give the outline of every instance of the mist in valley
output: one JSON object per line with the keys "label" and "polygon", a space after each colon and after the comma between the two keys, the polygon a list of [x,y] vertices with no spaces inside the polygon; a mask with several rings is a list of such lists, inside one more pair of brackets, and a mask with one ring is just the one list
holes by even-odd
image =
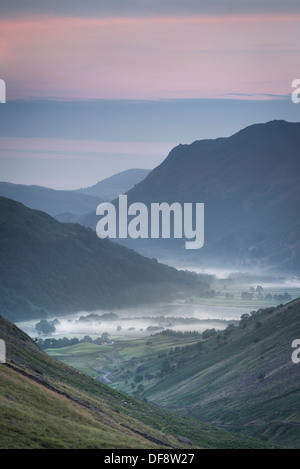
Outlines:
{"label": "mist in valley", "polygon": [[[158,307],[151,306],[142,308],[133,308],[115,311],[112,313],[117,315],[117,319],[111,320],[101,318],[109,313],[103,310],[96,310],[92,312],[82,311],[73,315],[61,317],[57,316],[46,319],[50,323],[54,323],[55,327],[55,331],[50,333],[41,334],[42,337],[51,337],[55,338],[68,337],[75,337],[82,338],[87,335],[93,338],[100,337],[103,333],[107,333],[113,338],[119,338],[124,337],[131,338],[144,337],[161,331],[167,329],[171,329],[177,331],[196,331],[200,333],[209,328],[213,328],[221,330],[227,327],[229,323],[238,321],[242,313],[250,310],[246,308],[228,308],[224,307],[222,311],[218,308],[212,306],[200,307],[196,308],[192,305],[178,305],[162,305]],[[36,325],[39,321],[34,320],[18,323],[18,327],[25,331],[30,336],[35,338],[39,336]],[[97,319],[92,318],[97,315]]]}
{"label": "mist in valley", "polygon": [[116,340],[122,338],[142,338],[170,328],[175,331],[196,331],[200,333],[207,329],[223,330],[230,324],[238,324],[241,316],[264,307],[275,306],[281,303],[285,303],[300,296],[300,277],[275,274],[255,271],[249,272],[220,268],[204,268],[193,266],[172,265],[180,270],[188,270],[202,275],[206,275],[209,279],[209,289],[203,294],[170,303],[164,303],[110,310],[80,311],[66,316],[58,314],[46,320],[55,325],[54,330],[50,333],[39,334],[35,326],[40,321],[36,319],[18,323],[18,326],[32,337],[51,337],[55,338],[70,337],[82,338],[89,335],[93,340],[105,333],[109,334],[110,340]]}

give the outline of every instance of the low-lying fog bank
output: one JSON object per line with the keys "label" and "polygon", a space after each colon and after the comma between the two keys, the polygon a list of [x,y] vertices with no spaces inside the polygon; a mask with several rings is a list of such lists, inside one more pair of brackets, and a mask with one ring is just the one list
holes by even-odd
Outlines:
{"label": "low-lying fog bank", "polygon": [[[178,331],[195,331],[202,332],[208,328],[223,329],[227,327],[229,322],[238,321],[243,313],[251,312],[249,308],[193,305],[173,304],[166,304],[166,305],[143,307],[145,308],[133,308],[108,312],[109,311],[98,310],[91,312],[82,311],[72,315],[60,317],[56,316],[47,320],[51,322],[56,319],[55,324],[55,331],[51,335],[52,337],[73,336],[79,337],[84,335],[99,336],[104,332],[114,336],[122,336],[127,335],[135,337],[149,335],[164,329],[172,329]],[[39,321],[36,320],[27,321],[18,324],[19,327],[32,337],[38,337],[38,333],[35,327]]]}
{"label": "low-lying fog bank", "polygon": [[[261,272],[235,272],[231,270],[187,267],[187,270],[192,270],[213,276],[211,287],[206,296],[197,297],[177,302],[107,311],[108,310],[85,311],[75,312],[68,316],[57,315],[46,320],[50,322],[55,321],[55,327],[52,332],[41,334],[42,337],[82,337],[88,335],[94,338],[106,333],[113,337],[119,337],[123,336],[136,337],[146,336],[165,329],[171,329],[177,331],[196,331],[200,333],[207,329],[223,330],[231,322],[237,323],[243,314],[262,308],[279,305],[300,296],[300,277],[277,275]],[[36,319],[16,324],[33,338],[40,336],[35,325],[40,321]]]}

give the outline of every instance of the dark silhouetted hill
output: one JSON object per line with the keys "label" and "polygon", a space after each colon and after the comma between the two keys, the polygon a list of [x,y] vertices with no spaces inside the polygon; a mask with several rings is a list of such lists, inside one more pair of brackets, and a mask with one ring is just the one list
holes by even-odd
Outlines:
{"label": "dark silhouetted hill", "polygon": [[100,240],[94,232],[78,224],[60,223],[46,213],[28,208],[15,201],[0,196],[0,310],[3,316],[14,321],[45,316],[49,313],[62,314],[81,310],[104,309],[142,304],[146,302],[157,302],[199,291],[203,282],[201,278],[158,263],[155,259],[148,259],[129,249],[107,240]]}
{"label": "dark silhouetted hill", "polygon": [[[127,245],[148,256],[178,258],[194,261],[197,265],[248,268],[254,267],[298,272],[300,265],[300,232],[299,213],[300,199],[299,195],[300,179],[300,123],[290,123],[283,121],[272,121],[267,123],[252,125],[238,132],[230,137],[196,141],[189,145],[179,145],[170,152],[167,158],[142,181],[128,192],[128,203],[142,202],[148,205],[152,202],[203,202],[205,206],[205,243],[203,249],[186,251],[183,245],[184,240],[153,240],[149,239],[128,240]],[[89,226],[95,229],[98,217],[94,216],[89,222]]]}

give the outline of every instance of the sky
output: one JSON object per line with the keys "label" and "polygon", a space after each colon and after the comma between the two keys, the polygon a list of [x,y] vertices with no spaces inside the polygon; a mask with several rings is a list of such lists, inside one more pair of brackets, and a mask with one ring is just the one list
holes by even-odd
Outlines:
{"label": "sky", "polygon": [[0,180],[25,184],[36,184],[59,189],[70,189],[89,186],[117,172],[133,167],[152,169],[161,162],[175,145],[201,139],[228,136],[251,124],[276,119],[282,119],[295,122],[300,120],[300,105],[293,104],[291,97],[293,80],[300,77],[299,65],[300,39],[300,2],[288,0],[231,1],[171,0],[85,0],[54,0],[50,2],[13,0],[2,0],[0,7],[0,78],[6,82],[6,103],[0,105]]}

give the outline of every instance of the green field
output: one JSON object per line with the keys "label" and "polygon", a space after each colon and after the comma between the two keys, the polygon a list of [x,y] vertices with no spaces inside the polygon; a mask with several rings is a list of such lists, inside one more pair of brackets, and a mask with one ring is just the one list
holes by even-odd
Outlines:
{"label": "green field", "polygon": [[[125,337],[116,339],[115,338],[113,346],[107,345],[107,346],[88,343],[81,343],[77,345],[56,349],[51,349],[45,350],[49,355],[83,372],[96,379],[105,383],[110,383],[112,387],[140,397],[141,392],[137,392],[136,376],[141,374],[140,369],[141,365],[150,375],[157,374],[160,370],[164,361],[168,355],[172,354],[174,361],[175,355],[179,360],[183,347],[186,353],[189,346],[196,344],[200,341],[200,337],[183,338],[171,337],[159,334],[139,339],[129,339]],[[154,376],[150,379],[147,379],[146,388],[151,387],[160,380],[160,376]]]}

